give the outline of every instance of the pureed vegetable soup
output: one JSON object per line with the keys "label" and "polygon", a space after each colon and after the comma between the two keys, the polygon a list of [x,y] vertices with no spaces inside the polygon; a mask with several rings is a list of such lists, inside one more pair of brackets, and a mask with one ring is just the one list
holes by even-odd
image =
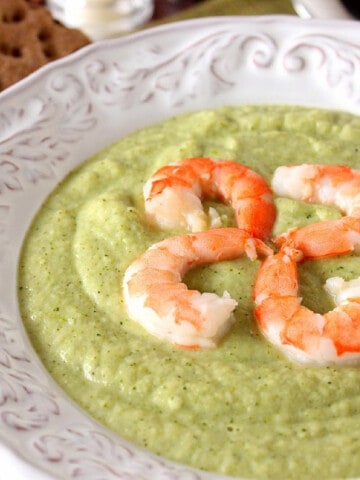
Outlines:
{"label": "pureed vegetable soup", "polygon": [[[142,186],[158,167],[183,158],[200,156],[233,160],[250,167],[270,181],[276,167],[295,163],[344,164],[360,169],[360,119],[349,114],[286,106],[241,106],[187,114],[137,132],[102,151],[81,165],[59,184],[37,214],[25,240],[19,265],[19,299],[24,323],[35,348],[46,367],[62,388],[91,415],[122,436],[167,458],[203,469],[235,476],[262,479],[328,479],[360,476],[360,368],[355,366],[304,366],[288,360],[262,336],[256,324],[252,291],[261,260],[251,261],[245,257],[193,269],[184,278],[190,288],[222,295],[225,290],[238,301],[234,324],[215,349],[184,350],[151,335],[128,317],[124,304],[122,286],[124,272],[130,263],[155,242],[184,231],[167,231],[148,225],[144,216]],[[336,257],[307,261],[298,266],[303,304],[321,314],[334,307],[323,287],[326,278],[339,275],[347,279],[360,276],[360,259],[355,253]],[[292,227],[342,217],[336,208],[278,197],[275,201],[278,212],[273,234],[277,235]],[[205,206],[217,208],[223,226],[235,226],[232,208],[208,200]]]}

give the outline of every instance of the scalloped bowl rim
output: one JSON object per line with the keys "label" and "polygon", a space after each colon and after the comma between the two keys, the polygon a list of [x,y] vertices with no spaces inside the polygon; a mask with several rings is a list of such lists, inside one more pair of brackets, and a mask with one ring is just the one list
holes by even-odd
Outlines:
{"label": "scalloped bowl rim", "polygon": [[[357,20],[304,20],[291,16],[269,16],[237,17],[232,16],[200,18],[163,25],[122,37],[92,44],[67,57],[46,65],[0,95],[0,150],[9,161],[0,173],[0,243],[2,250],[0,265],[7,280],[0,303],[0,385],[4,387],[5,395],[0,396],[0,453],[9,479],[32,474],[40,478],[121,478],[125,472],[129,479],[149,478],[149,471],[154,480],[198,480],[231,478],[197,471],[160,458],[120,438],[90,418],[65,396],[46,371],[30,346],[19,316],[15,291],[17,261],[23,237],[34,214],[45,197],[68,171],[92,153],[131,131],[179,113],[231,103],[288,103],[344,110],[360,114],[360,92],[354,79],[359,71],[360,41]],[[190,68],[177,80],[183,91],[174,93],[168,73],[176,77],[177,60],[186,57],[196,65],[201,62],[205,70],[197,79]],[[139,80],[131,74],[138,72],[136,60],[145,48],[146,52],[144,64],[149,78]],[[92,454],[98,448],[114,462],[112,470],[92,460]],[[226,51],[231,60],[237,54],[229,49],[237,41],[243,55],[236,58],[238,64],[230,65],[217,53]],[[38,417],[26,392],[30,378],[34,382],[32,394],[41,403]],[[68,453],[76,444],[88,450],[90,456],[78,459]],[[117,130],[109,119],[112,115],[121,120],[128,120]],[[47,158],[37,167],[25,165],[30,153],[31,161]],[[123,93],[135,81],[136,86],[130,99]],[[337,61],[353,67],[353,71],[344,71],[337,67]],[[99,475],[87,471],[88,464],[97,465]],[[281,91],[286,79],[292,83],[287,92]],[[125,48],[129,48],[135,57],[133,61],[125,55]],[[56,449],[56,439],[67,448],[61,452]],[[337,48],[346,53],[345,58],[336,58]],[[259,87],[265,83],[269,86],[258,96]],[[95,138],[86,141],[88,132],[96,132]],[[202,56],[200,60],[191,56],[198,49]],[[245,79],[248,92],[241,91]],[[20,377],[16,382],[13,377],[14,371]],[[61,420],[66,420],[67,428],[61,426]],[[68,130],[66,121],[75,128]],[[170,41],[166,44],[159,41],[165,38]],[[165,65],[158,61],[166,57]],[[71,429],[68,418],[74,421]],[[189,35],[179,38],[184,31]],[[118,112],[120,104],[124,113]]]}

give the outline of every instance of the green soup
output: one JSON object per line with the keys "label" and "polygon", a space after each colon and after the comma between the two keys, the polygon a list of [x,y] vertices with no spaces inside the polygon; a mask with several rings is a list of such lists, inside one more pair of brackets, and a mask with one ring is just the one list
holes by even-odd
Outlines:
{"label": "green soup", "polygon": [[[58,383],[81,407],[118,434],[167,458],[206,470],[237,476],[260,479],[328,479],[360,476],[360,367],[315,367],[298,365],[288,360],[259,333],[253,313],[252,288],[260,262],[244,259],[193,269],[184,280],[191,288],[222,294],[226,289],[238,302],[234,324],[216,349],[191,351],[180,349],[149,334],[127,316],[122,297],[122,278],[127,266],[150,245],[175,233],[151,227],[145,222],[142,186],[158,167],[185,157],[204,156],[234,160],[252,168],[270,181],[275,167],[295,163],[321,163],[346,164],[360,169],[360,118],[349,114],[296,107],[242,106],[187,114],[137,132],[100,152],[80,166],[62,181],[46,201],[35,218],[25,240],[19,265],[19,299],[23,320],[34,347],[46,367]],[[337,274],[349,279],[360,276],[360,259],[355,255],[304,262],[299,269],[303,304],[321,313],[334,307],[322,288],[326,278]],[[336,209],[320,205],[309,205],[294,200],[275,198],[278,214],[273,235],[295,226],[341,217]],[[234,224],[231,209],[212,203],[220,214],[224,226]]]}

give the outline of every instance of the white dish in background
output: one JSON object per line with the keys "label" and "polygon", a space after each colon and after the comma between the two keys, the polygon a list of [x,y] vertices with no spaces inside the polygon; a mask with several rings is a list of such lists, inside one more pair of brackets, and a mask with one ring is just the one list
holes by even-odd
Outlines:
{"label": "white dish in background", "polygon": [[76,28],[80,29],[93,40],[97,40],[117,36],[130,31],[144,24],[151,19],[154,8],[153,0],[121,0],[113,1],[75,0],[47,0],[47,6],[54,18],[68,27]]}
{"label": "white dish in background", "polygon": [[96,43],[62,60],[50,64],[0,95],[0,262],[1,272],[0,321],[0,440],[1,474],[7,479],[42,478],[61,479],[191,480],[220,479],[225,477],[201,472],[163,460],[125,441],[91,419],[69,400],[43,368],[28,341],[18,311],[16,293],[17,260],[24,235],[33,216],[49,192],[74,166],[111,142],[134,130],[180,113],[227,104],[285,103],[321,107],[360,113],[360,33],[357,22],[304,21],[295,17],[229,17],[207,18],[172,24],[118,39]]}
{"label": "white dish in background", "polygon": [[343,3],[339,0],[292,0],[293,6],[298,15],[303,18],[334,19],[352,19],[354,18],[351,14],[345,7]]}

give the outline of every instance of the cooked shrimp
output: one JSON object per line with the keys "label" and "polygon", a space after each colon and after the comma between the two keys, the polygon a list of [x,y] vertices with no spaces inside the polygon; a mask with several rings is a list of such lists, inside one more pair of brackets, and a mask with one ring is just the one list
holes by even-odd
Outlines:
{"label": "cooked shrimp", "polygon": [[347,216],[335,220],[318,222],[302,227],[292,229],[278,236],[273,240],[276,246],[287,245],[291,246],[302,251],[305,257],[310,258],[316,258],[344,254],[354,252],[358,253],[360,249],[360,218]]}
{"label": "cooked shrimp", "polygon": [[263,177],[249,168],[232,161],[218,161],[207,158],[189,158],[160,168],[146,183],[144,187],[145,208],[149,219],[162,228],[176,228],[183,227],[193,232],[207,229],[210,225],[206,214],[203,209],[201,201],[203,197],[215,199],[229,204],[234,208],[238,227],[249,232],[252,236],[263,239],[267,238],[271,231],[275,220],[276,212],[272,199],[271,189]]}
{"label": "cooked shrimp", "polygon": [[259,255],[269,255],[273,251],[259,239],[254,238],[246,231],[236,228],[214,228],[203,232],[170,237],[152,246],[129,266],[125,273],[124,284],[124,298],[130,317],[141,324],[145,329],[156,336],[166,339],[174,344],[188,348],[213,347],[230,326],[233,321],[232,313],[238,303],[225,292],[221,298],[213,293],[201,293],[196,290],[190,290],[181,280],[186,271],[195,266],[234,259],[246,254],[252,261]]}
{"label": "cooked shrimp", "polygon": [[355,281],[347,282],[337,278],[328,279],[326,283],[326,289],[333,297],[336,305],[334,309],[324,314],[316,313],[301,304],[301,299],[298,295],[298,282],[297,265],[303,258],[303,252],[284,245],[279,252],[267,258],[261,266],[254,286],[255,313],[260,329],[269,340],[289,357],[300,362],[307,363],[327,364],[356,363],[360,362],[360,278]]}
{"label": "cooked shrimp", "polygon": [[272,185],[274,192],[281,195],[311,203],[319,203],[337,206],[344,214],[352,216],[360,216],[360,171],[352,169],[348,166],[334,165],[324,165],[302,164],[303,165],[283,166],[277,168],[273,176]]}

